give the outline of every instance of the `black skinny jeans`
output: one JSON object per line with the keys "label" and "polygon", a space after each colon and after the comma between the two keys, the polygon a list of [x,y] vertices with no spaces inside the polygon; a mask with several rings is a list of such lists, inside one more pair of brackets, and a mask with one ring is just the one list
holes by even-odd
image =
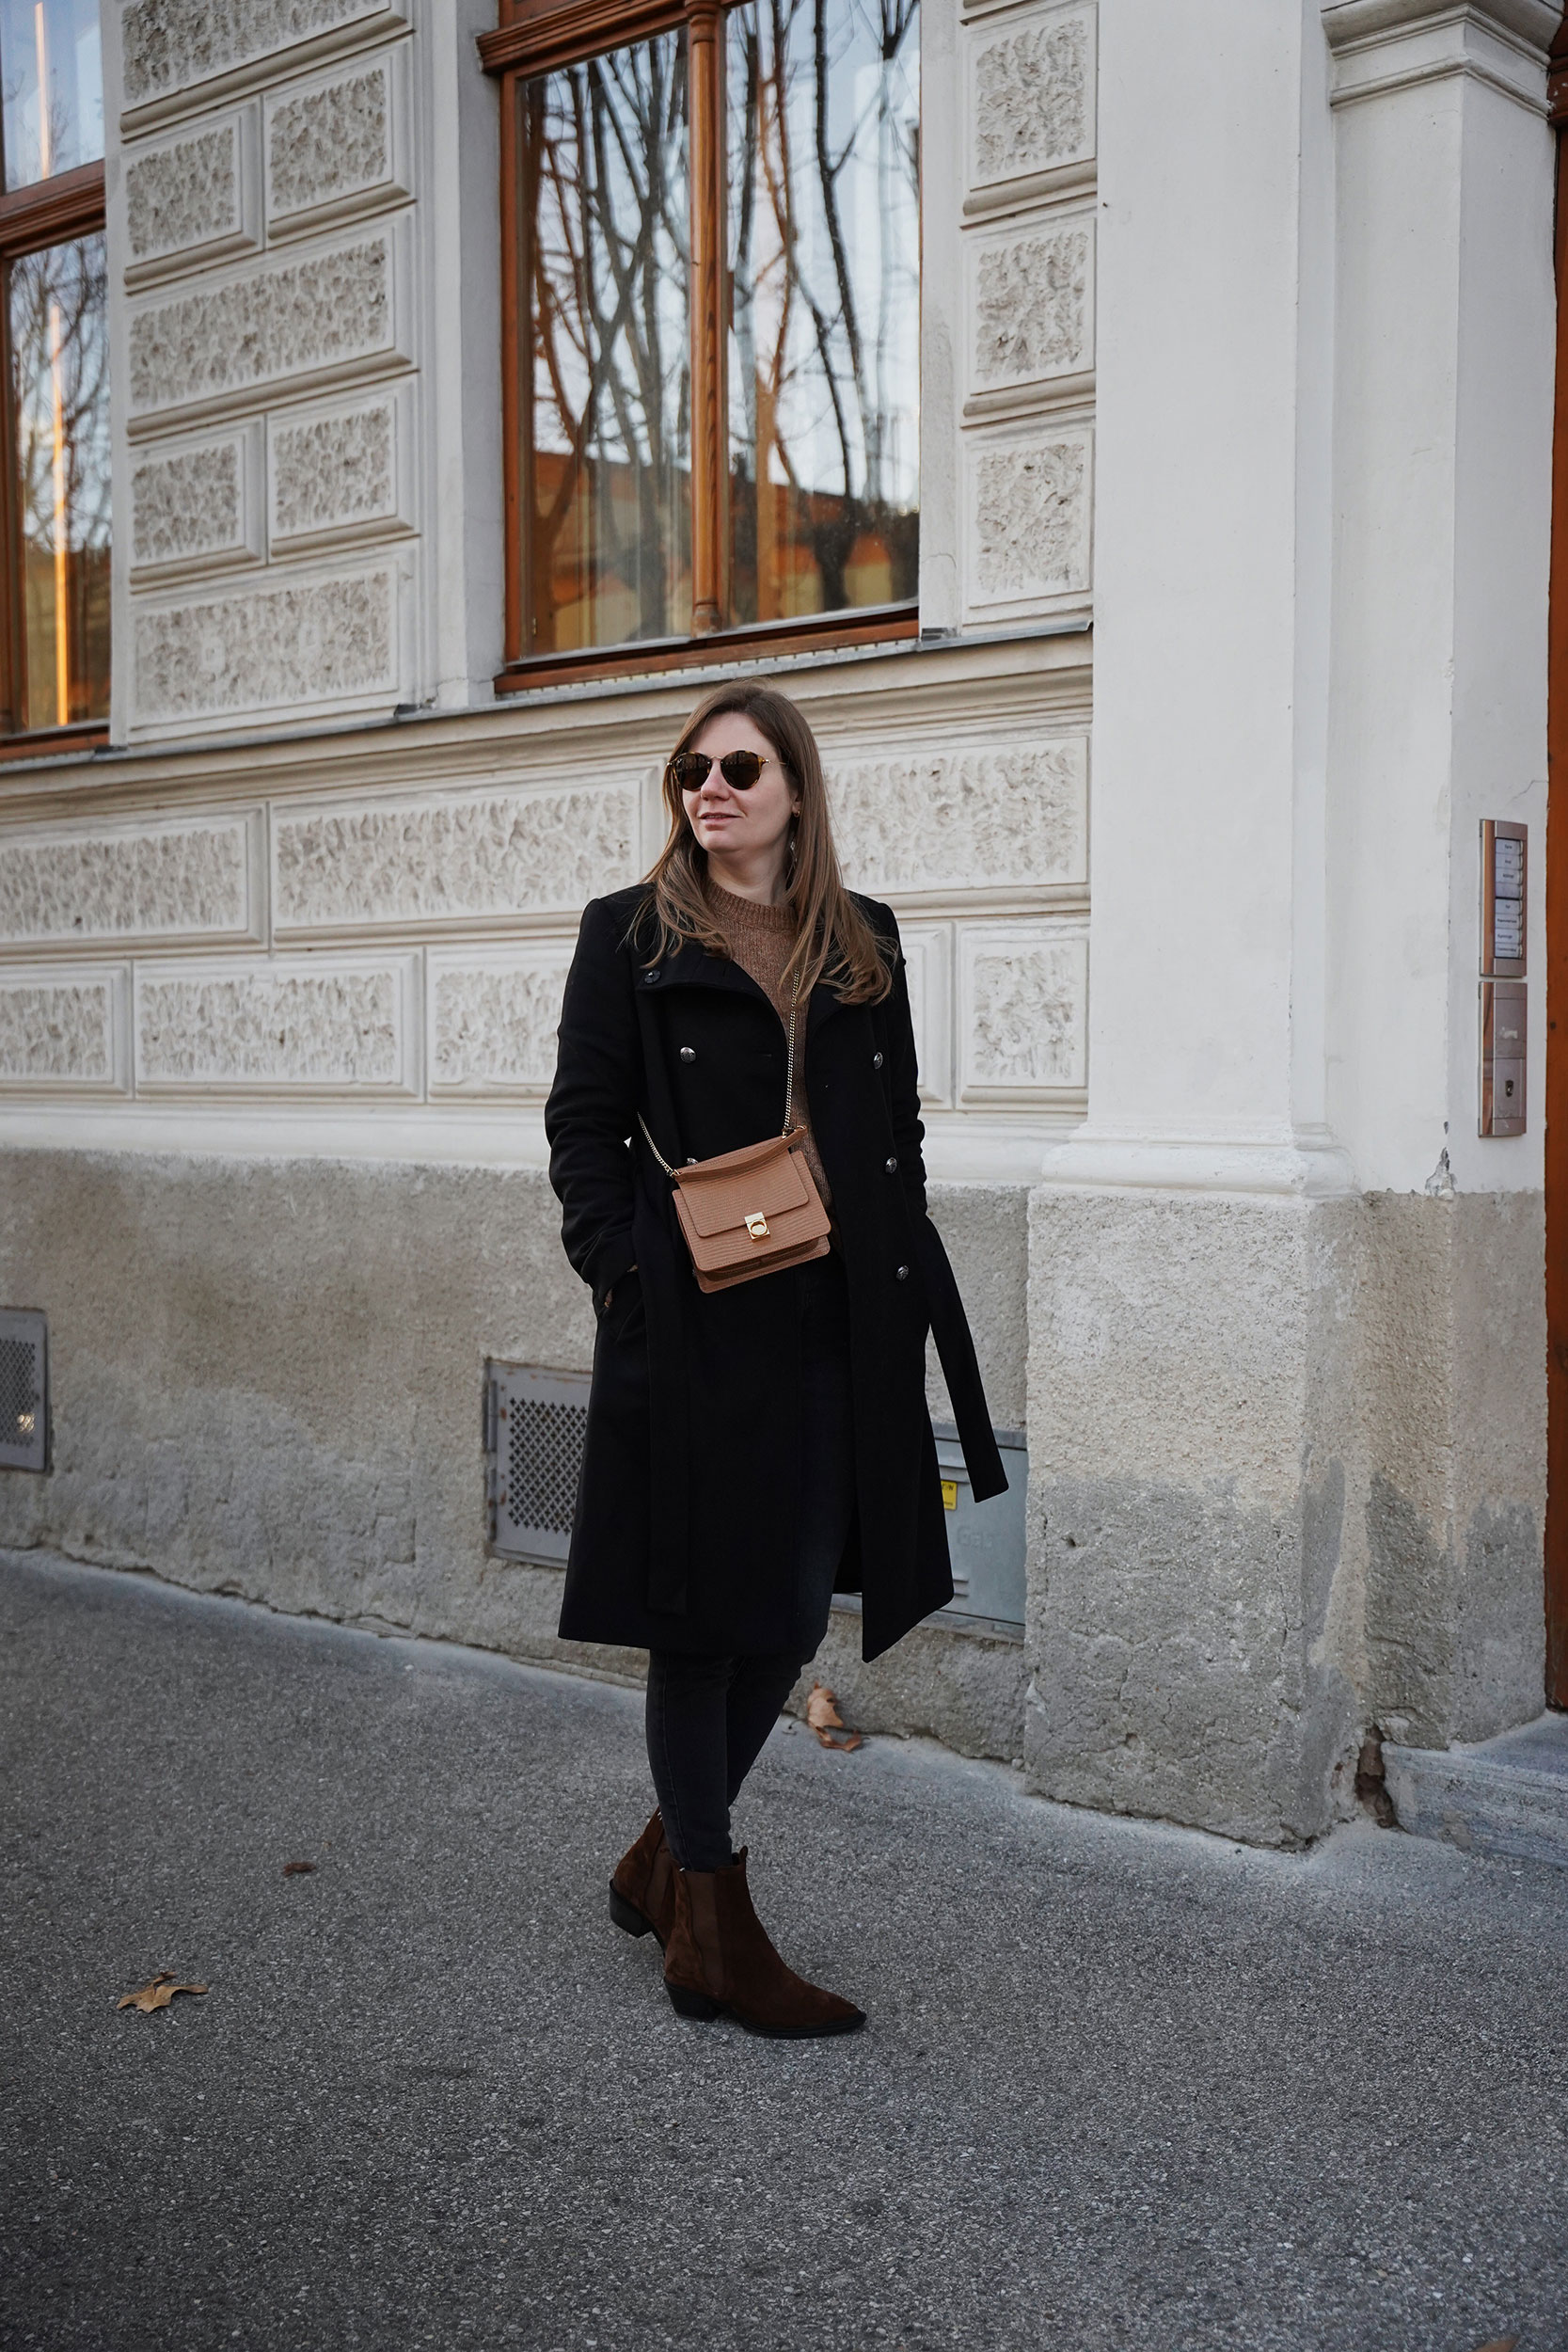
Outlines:
{"label": "black skinny jeans", "polygon": [[854,1515],[854,1458],[847,1291],[837,1250],[774,1278],[800,1286],[801,1392],[800,1548],[797,1573],[797,1639],[788,1650],[761,1656],[705,1655],[656,1651],[650,1655],[645,1731],[651,1770],[670,1847],[683,1868],[715,1871],[732,1861],[729,1812],[801,1668],[820,1645],[827,1629],[834,1581]]}

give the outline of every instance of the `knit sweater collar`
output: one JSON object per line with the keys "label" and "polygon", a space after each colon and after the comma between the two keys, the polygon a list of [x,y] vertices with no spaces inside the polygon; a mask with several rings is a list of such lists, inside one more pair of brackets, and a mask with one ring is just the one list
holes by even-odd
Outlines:
{"label": "knit sweater collar", "polygon": [[788,902],[774,904],[758,901],[729,891],[718,883],[709,873],[705,878],[705,887],[717,915],[727,930],[751,930],[792,936],[796,928],[795,911]]}

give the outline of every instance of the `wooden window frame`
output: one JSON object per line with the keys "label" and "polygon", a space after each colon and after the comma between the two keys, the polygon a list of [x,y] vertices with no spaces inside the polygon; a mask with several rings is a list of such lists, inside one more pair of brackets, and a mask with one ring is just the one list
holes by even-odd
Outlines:
{"label": "wooden window frame", "polygon": [[[16,496],[14,377],[10,339],[9,299],[0,301],[0,421],[5,435],[5,463],[0,469],[0,761],[48,756],[107,746],[110,731],[102,719],[29,730],[18,724],[25,663],[23,612],[21,521]],[[106,233],[105,167],[100,159],[0,196],[0,286],[7,285],[10,264],[25,255],[90,235]]]}
{"label": "wooden window frame", "polygon": [[[655,674],[687,667],[917,637],[918,609],[914,601],[731,628],[727,624],[729,559],[724,143],[721,32],[724,0],[501,0],[501,24],[478,40],[483,69],[499,82],[501,110],[501,297],[505,590],[504,666],[493,682],[498,694],[599,677]],[[677,27],[687,32],[691,204],[691,632],[679,639],[533,655],[526,648],[526,487],[521,458],[525,379],[521,339],[528,294],[520,279],[523,180],[517,90],[523,81]]]}

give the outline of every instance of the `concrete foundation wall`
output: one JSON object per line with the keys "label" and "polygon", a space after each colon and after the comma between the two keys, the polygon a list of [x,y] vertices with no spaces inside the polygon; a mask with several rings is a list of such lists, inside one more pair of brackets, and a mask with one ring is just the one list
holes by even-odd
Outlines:
{"label": "concrete foundation wall", "polygon": [[1418,1745],[1484,1737],[1537,1711],[1542,1691],[1544,1359],[1538,1196],[1379,1196],[1336,1200],[1209,1199],[1045,1189],[1033,1197],[1031,1225],[1029,1772],[1042,1794],[1132,1812],[1162,1814],[1265,1842],[1297,1842],[1322,1833],[1347,1798],[1356,1747],[1370,1724]]}
{"label": "concrete foundation wall", "polygon": [[[593,1357],[592,1310],[559,1245],[559,1208],[542,1171],[520,1169],[0,1152],[0,1300],[43,1310],[50,1320],[53,1470],[45,1477],[0,1471],[0,1549],[49,1545],[83,1561],[150,1570],[198,1589],[232,1593],[277,1608],[450,1638],[594,1671],[640,1677],[642,1655],[558,1641],[559,1572],[499,1560],[485,1551],[481,1388],[487,1356],[586,1370]],[[1022,1749],[1023,1656],[1019,1644],[932,1626],[869,1669],[859,1662],[859,1617],[838,1613],[815,1674],[837,1688],[849,1718],[873,1730],[931,1733],[963,1752],[1013,1758]],[[944,1188],[935,1204],[971,1302],[997,1419],[1022,1422],[1025,1197],[1021,1188]]]}

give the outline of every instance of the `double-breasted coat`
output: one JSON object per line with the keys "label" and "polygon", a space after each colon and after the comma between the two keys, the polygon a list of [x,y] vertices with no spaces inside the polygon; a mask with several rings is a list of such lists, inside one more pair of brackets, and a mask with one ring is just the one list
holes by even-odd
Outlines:
{"label": "double-breasted coat", "polygon": [[[568,1258],[592,1289],[598,1320],[585,1451],[560,1626],[564,1638],[693,1652],[752,1654],[786,1650],[793,1640],[799,1458],[799,1278],[788,1269],[711,1295],[699,1289],[673,1207],[671,1183],[641,1137],[640,1113],[671,1164],[720,1154],[780,1132],[785,1107],[786,1030],[771,1001],[738,964],[691,945],[657,962],[636,920],[648,894],[639,885],[587,906],[566,987],[546,1126]],[[976,1500],[1006,1489],[969,1329],[944,1248],[927,1214],[914,1042],[901,955],[890,996],[879,1005],[846,1005],[820,984],[800,1009],[810,1121],[829,1183],[848,1298],[857,1513],[837,1586],[863,1592],[863,1653],[870,1660],[953,1596],[945,1524],[924,1379],[927,1328],[936,1337]],[[886,906],[857,900],[878,932],[896,946],[896,923]]]}

